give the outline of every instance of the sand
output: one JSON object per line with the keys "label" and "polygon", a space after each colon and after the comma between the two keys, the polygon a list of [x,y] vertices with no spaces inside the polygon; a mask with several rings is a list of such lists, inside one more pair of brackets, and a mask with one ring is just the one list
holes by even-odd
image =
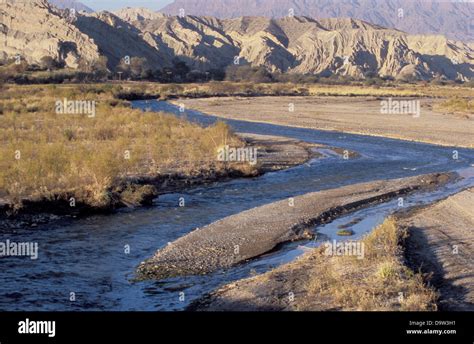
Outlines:
{"label": "sand", "polygon": [[270,251],[280,244],[285,242],[311,238],[313,226],[329,221],[337,216],[418,190],[426,190],[447,182],[454,176],[450,174],[432,174],[413,177],[364,183],[311,193],[257,207],[222,219],[202,228],[198,228],[157,251],[155,255],[138,266],[138,274],[140,278],[164,279],[170,277],[200,274],[206,274],[220,269],[227,268]]}
{"label": "sand", "polygon": [[[426,98],[408,98],[404,100],[420,100],[420,117],[415,117],[412,113],[404,114],[381,114],[383,100],[388,102],[389,98],[361,97],[324,97],[320,96],[288,97],[232,97],[193,99],[180,99],[173,102],[183,104],[187,107],[225,118],[276,124],[288,126],[300,127],[386,137],[441,145],[474,148],[474,116],[460,116],[434,111],[433,107],[443,100]],[[395,109],[393,101],[403,100],[400,98],[393,98],[390,108]],[[292,106],[294,111],[289,111]]]}
{"label": "sand", "polygon": [[[393,218],[400,230],[407,231],[408,235],[401,243],[402,260],[413,272],[422,272],[424,276],[424,283],[435,291],[435,309],[455,311],[474,311],[474,211],[474,189],[469,189],[458,193],[445,199],[423,207],[397,214]],[[328,283],[336,284],[340,282],[331,280],[334,276],[328,275],[327,271],[335,271],[347,269],[336,257],[325,257],[315,248],[294,261],[266,273],[228,284],[194,302],[188,309],[203,311],[255,311],[308,310],[313,311],[346,310],[345,306],[334,302],[333,296],[322,293],[313,294],[309,289],[312,281],[318,280],[322,286]],[[360,270],[341,272],[345,278],[354,278],[354,284],[361,283],[360,277],[366,273],[364,265],[360,265]],[[389,298],[386,310],[400,310],[397,301]]]}
{"label": "sand", "polygon": [[421,269],[424,273],[433,274],[431,283],[440,291],[439,306],[441,310],[474,311],[474,188],[471,188],[432,205],[415,211],[405,218],[400,220],[400,224],[407,227],[410,235],[407,244],[406,252],[409,263],[415,270]]}

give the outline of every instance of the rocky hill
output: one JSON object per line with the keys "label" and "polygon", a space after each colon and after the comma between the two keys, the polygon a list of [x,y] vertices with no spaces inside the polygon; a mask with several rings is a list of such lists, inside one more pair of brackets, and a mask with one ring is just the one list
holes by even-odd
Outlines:
{"label": "rocky hill", "polygon": [[264,66],[270,71],[306,73],[329,75],[334,73],[359,77],[374,74],[398,77],[406,75],[415,75],[426,80],[436,76],[444,76],[451,79],[467,79],[473,76],[474,50],[467,44],[449,40],[441,35],[409,35],[398,30],[388,29],[359,20],[345,18],[316,20],[305,17],[286,17],[278,19],[259,17],[244,17],[221,20],[214,17],[178,16],[167,16],[144,10],[129,9],[115,13],[140,31],[147,42],[165,55],[178,56],[196,68],[225,67],[234,62],[234,57],[239,56],[241,64],[248,63],[254,66]]}
{"label": "rocky hill", "polygon": [[165,7],[160,11],[172,15],[178,15],[182,9],[186,15],[213,16],[220,18],[234,18],[244,16],[263,16],[271,18],[278,18],[293,14],[297,16],[306,16],[317,19],[336,17],[349,17],[359,19],[385,27],[398,29],[413,34],[442,34],[452,39],[474,42],[474,3],[470,1],[440,0],[234,0],[230,1],[224,0],[177,0]]}
{"label": "rocky hill", "polygon": [[80,58],[91,61],[99,57],[99,49],[89,36],[83,33],[73,24],[73,20],[67,11],[61,11],[44,0],[30,0],[26,1],[10,0],[2,0],[0,4],[0,61],[15,57],[17,54],[30,63],[39,62],[42,57],[50,56],[56,60],[63,61],[69,66],[73,68],[77,67]]}
{"label": "rocky hill", "polygon": [[274,72],[310,73],[320,75],[338,74],[359,77],[374,75],[398,77],[413,75],[423,79],[438,77],[466,80],[474,76],[474,52],[472,46],[461,42],[448,40],[443,35],[410,35],[398,30],[388,29],[364,21],[346,18],[316,20],[305,17],[287,17],[279,19],[260,17],[244,17],[222,20],[214,17],[170,16],[144,9],[125,9],[115,12],[81,13],[72,18],[67,13],[51,6],[44,0],[32,0],[27,3],[9,1],[0,4],[0,58],[21,54],[30,62],[38,61],[43,56],[49,56],[66,62],[68,66],[75,68],[79,57],[91,62],[101,54],[107,56],[111,71],[126,56],[145,57],[153,69],[170,65],[176,57],[195,69],[206,70],[213,68],[224,68],[235,63],[262,66]]}

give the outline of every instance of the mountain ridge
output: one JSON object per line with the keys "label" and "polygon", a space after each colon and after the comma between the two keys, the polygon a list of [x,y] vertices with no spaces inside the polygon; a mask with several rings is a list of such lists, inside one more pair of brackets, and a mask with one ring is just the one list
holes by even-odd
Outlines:
{"label": "mountain ridge", "polygon": [[[231,19],[191,16],[171,16],[144,9],[129,8],[113,12],[79,13],[72,19],[68,10],[57,10],[44,0],[33,0],[29,3],[0,5],[0,24],[4,35],[0,37],[0,59],[22,54],[28,62],[37,63],[44,55],[63,61],[69,67],[76,69],[80,60],[92,61],[103,55],[107,56],[109,69],[114,70],[125,56],[145,57],[153,70],[169,66],[177,59],[185,62],[193,69],[205,71],[213,68],[224,69],[237,63],[266,68],[269,72],[285,72],[317,75],[321,76],[340,75],[361,78],[377,75],[398,78],[411,76],[421,79],[442,78],[465,81],[474,77],[474,52],[471,45],[449,39],[440,35],[410,35],[398,30],[389,29],[354,18],[333,18],[317,20],[309,17],[285,17],[280,19],[261,17],[243,17]],[[36,21],[31,25],[32,13]]]}
{"label": "mountain ridge", "polygon": [[362,20],[385,27],[398,29],[413,34],[444,34],[451,39],[474,42],[474,22],[471,17],[474,12],[474,2],[458,2],[431,0],[414,1],[410,0],[277,0],[235,0],[231,1],[213,0],[175,0],[159,11],[167,14],[179,15],[181,10],[187,15],[212,16],[224,19],[245,16],[261,16],[275,18],[285,17],[292,14],[296,16],[303,15],[317,19],[333,17],[349,17]]}

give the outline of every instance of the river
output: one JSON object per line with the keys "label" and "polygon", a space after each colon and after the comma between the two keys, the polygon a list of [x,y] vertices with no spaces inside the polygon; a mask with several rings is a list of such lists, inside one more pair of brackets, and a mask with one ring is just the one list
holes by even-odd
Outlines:
{"label": "river", "polygon": [[[0,257],[0,310],[50,310],[55,311],[106,310],[182,310],[193,300],[223,284],[256,273],[261,273],[290,260],[323,240],[334,238],[337,226],[358,217],[362,221],[354,227],[358,238],[382,220],[385,215],[398,208],[397,202],[390,202],[359,211],[316,229],[320,234],[316,241],[289,244],[276,251],[231,269],[204,276],[181,277],[160,281],[133,282],[134,270],[140,262],[149,257],[159,248],[195,229],[219,219],[256,206],[314,191],[373,180],[405,177],[433,172],[442,172],[466,169],[474,163],[474,150],[444,147],[384,138],[232,120],[225,120],[238,132],[283,136],[352,150],[362,154],[359,158],[347,160],[332,155],[288,170],[268,173],[260,177],[219,182],[209,186],[196,188],[183,193],[163,195],[154,201],[154,206],[132,210],[125,209],[111,215],[99,215],[1,233],[0,241],[25,242],[37,242],[39,246],[39,257],[36,261],[23,257]],[[132,106],[149,111],[166,111],[204,125],[211,124],[218,119],[189,109],[182,114],[176,106],[162,101],[135,101]],[[405,206],[422,203],[442,197],[474,184],[472,177],[429,194],[416,194],[405,199]],[[180,196],[185,199],[185,207],[179,207]],[[459,158],[453,160],[453,150],[457,150]]]}

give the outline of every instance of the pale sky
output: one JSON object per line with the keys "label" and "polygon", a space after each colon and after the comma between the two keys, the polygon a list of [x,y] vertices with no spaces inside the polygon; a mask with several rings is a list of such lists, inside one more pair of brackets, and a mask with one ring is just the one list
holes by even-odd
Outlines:
{"label": "pale sky", "polygon": [[81,2],[91,8],[95,10],[115,10],[120,8],[129,7],[144,7],[156,10],[163,8],[166,5],[174,1],[172,0],[78,0]]}
{"label": "pale sky", "polygon": [[[173,0],[78,0],[94,10],[115,10],[120,8],[129,7],[144,7],[149,8],[154,10],[158,10],[162,8],[166,5],[173,2]],[[468,2],[474,2],[474,0],[434,0],[437,1]],[[417,0],[422,1],[424,0]]]}

